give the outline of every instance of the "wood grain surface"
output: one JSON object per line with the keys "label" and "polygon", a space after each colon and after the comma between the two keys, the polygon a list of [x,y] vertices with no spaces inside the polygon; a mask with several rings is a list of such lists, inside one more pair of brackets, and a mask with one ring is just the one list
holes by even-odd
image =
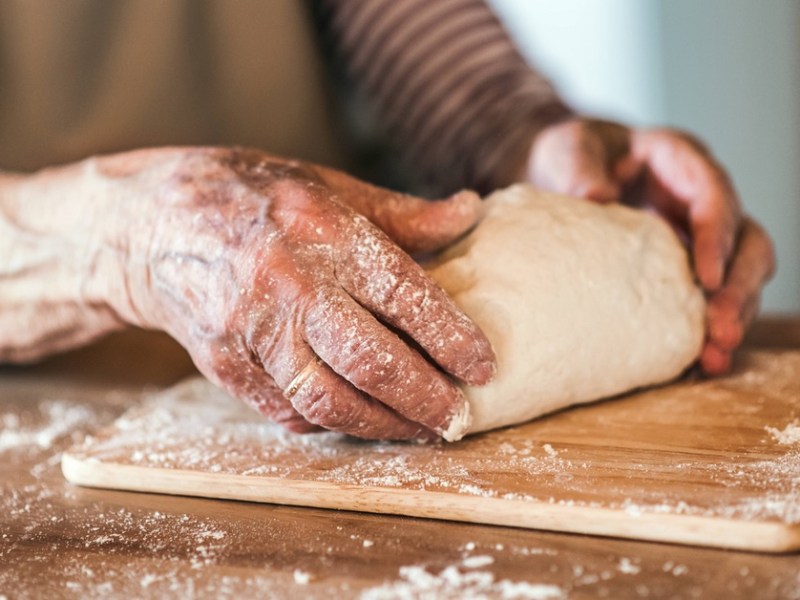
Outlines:
{"label": "wood grain surface", "polygon": [[369,443],[333,434],[302,436],[285,433],[199,377],[178,385],[123,416],[116,425],[63,455],[62,469],[71,482],[89,486],[392,514],[782,553],[800,548],[800,351],[772,350],[744,354],[736,374],[715,380],[686,381],[586,407],[579,407],[520,426],[487,433],[453,444]]}
{"label": "wood grain surface", "polygon": [[[34,367],[0,368],[0,438],[7,443],[0,447],[0,597],[13,598],[332,598],[651,598],[800,599],[800,556],[762,554],[394,516],[84,488],[69,485],[60,474],[60,452],[107,425],[146,396],[193,371],[184,351],[163,337],[130,332]],[[800,318],[762,319],[749,338],[749,346],[800,349]]]}

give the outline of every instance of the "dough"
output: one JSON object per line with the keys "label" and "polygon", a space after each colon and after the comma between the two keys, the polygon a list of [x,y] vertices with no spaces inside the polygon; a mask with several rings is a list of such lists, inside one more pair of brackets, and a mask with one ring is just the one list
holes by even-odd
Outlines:
{"label": "dough", "polygon": [[473,414],[469,434],[521,422],[571,405],[588,402],[673,379],[698,357],[704,338],[704,297],[694,282],[685,250],[670,227],[656,216],[618,205],[602,206],[584,200],[544,193],[528,186],[518,185],[495,193],[486,200],[486,216],[470,234],[435,258],[426,269],[488,336],[498,357],[498,373],[487,387],[464,387]]}

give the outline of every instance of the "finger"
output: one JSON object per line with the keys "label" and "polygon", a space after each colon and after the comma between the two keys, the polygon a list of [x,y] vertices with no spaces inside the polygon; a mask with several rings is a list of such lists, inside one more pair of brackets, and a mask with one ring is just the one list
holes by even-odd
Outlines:
{"label": "finger", "polygon": [[444,200],[428,201],[396,193],[384,192],[385,196],[369,208],[364,208],[362,213],[389,236],[398,246],[411,253],[427,253],[442,249],[462,236],[476,224],[482,215],[481,201],[478,195],[469,191],[462,191]]}
{"label": "finger", "polygon": [[728,274],[725,286],[742,290],[744,295],[750,295],[760,290],[763,286],[774,274],[776,265],[775,252],[771,239],[762,226],[747,216],[742,221],[742,225],[737,247],[737,252]]}
{"label": "finger", "polygon": [[493,377],[495,370],[495,357],[490,343],[478,326],[467,317],[444,291],[408,256],[396,247],[377,230],[356,223],[350,246],[356,251],[337,259],[336,277],[346,291],[362,305],[383,321],[403,331],[421,346],[424,351],[446,371],[470,384],[479,385],[485,384]]}
{"label": "finger", "polygon": [[548,190],[585,198],[601,203],[611,203],[619,200],[621,191],[613,169],[616,162],[626,152],[627,136],[623,129],[609,124],[576,121],[557,125],[540,134],[535,143],[532,174],[533,183]]}
{"label": "finger", "polygon": [[707,308],[708,338],[722,349],[732,351],[741,344],[747,327],[754,317],[758,309],[759,301],[758,292],[754,292],[754,296],[742,296],[737,292],[722,290],[709,299]]}
{"label": "finger", "polygon": [[313,424],[303,417],[286,399],[277,384],[261,369],[256,369],[247,375],[247,389],[243,390],[239,387],[236,391],[237,396],[274,422],[295,433],[311,433],[321,431],[321,427]]}
{"label": "finger", "polygon": [[417,253],[436,251],[452,243],[475,225],[482,215],[481,200],[474,192],[464,190],[442,200],[431,201],[369,185],[339,172],[325,169],[321,171],[324,179],[339,199],[372,222],[389,236],[395,243],[408,252]]}
{"label": "finger", "polygon": [[333,370],[360,390],[390,407],[411,421],[418,423],[448,439],[461,438],[468,425],[468,406],[461,391],[443,374],[408,345],[397,335],[389,330],[342,290],[311,306],[306,314],[305,337],[310,346]]}
{"label": "finger", "polygon": [[747,217],[743,223],[735,256],[731,264],[724,287],[709,299],[707,311],[709,338],[721,348],[731,350],[740,345],[747,327],[757,313],[761,289],[774,272],[775,265],[774,252],[771,241],[764,230],[756,223]]}
{"label": "finger", "polygon": [[613,170],[615,178],[624,185],[632,184],[641,174],[643,165],[638,159],[629,154],[620,158],[613,166]]}
{"label": "finger", "polygon": [[[309,422],[326,429],[368,439],[411,439],[425,435],[425,429],[420,424],[408,421],[384,405],[361,393],[317,357],[311,348],[302,341],[293,346],[294,364],[303,364],[302,369],[295,373],[282,372],[276,375],[280,387],[284,389],[293,408]],[[304,371],[300,382],[294,383],[300,371]]]}
{"label": "finger", "polygon": [[740,223],[741,216],[738,197],[724,172],[711,157],[701,152],[697,145],[673,132],[655,131],[636,131],[632,137],[632,154],[635,160],[645,165],[654,187],[660,192],[654,200],[658,211],[667,214],[677,214],[686,211],[696,273],[705,290],[717,290],[722,285],[726,267],[731,257]]}
{"label": "finger", "polygon": [[692,238],[692,243],[695,271],[704,288],[711,291],[719,289],[723,282],[726,266],[730,258],[734,244],[737,221],[733,214],[724,207],[724,201],[714,200],[721,197],[721,191],[714,191],[709,195],[711,199],[706,206],[695,209],[690,209],[690,218]]}
{"label": "finger", "polygon": [[704,347],[700,357],[700,364],[703,371],[709,375],[716,376],[724,374],[730,369],[732,361],[732,352],[718,347],[714,344],[709,342]]}
{"label": "finger", "polygon": [[[284,397],[281,390],[272,377],[266,373],[259,359],[251,354],[242,345],[240,351],[233,354],[215,357],[211,368],[201,368],[204,375],[217,385],[239,400],[243,401],[272,421],[296,433],[309,433],[321,430],[301,416]],[[213,361],[203,361],[208,363]]]}
{"label": "finger", "polygon": [[594,136],[586,136],[577,145],[571,161],[567,162],[568,170],[563,174],[568,183],[565,193],[604,204],[612,203],[620,199],[620,187],[608,170],[609,160],[601,140]]}

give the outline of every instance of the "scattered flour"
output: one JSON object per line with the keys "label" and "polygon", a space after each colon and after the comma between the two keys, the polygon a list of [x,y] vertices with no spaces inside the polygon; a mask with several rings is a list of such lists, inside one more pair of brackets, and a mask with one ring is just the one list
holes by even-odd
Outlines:
{"label": "scattered flour", "polygon": [[673,561],[667,561],[662,565],[662,569],[664,572],[673,574],[675,576],[679,576],[686,575],[689,571],[688,567],[682,564],[678,564]]}
{"label": "scattered flour", "polygon": [[493,564],[495,559],[491,556],[487,555],[478,555],[464,558],[461,564],[466,568],[479,568],[487,566]]}
{"label": "scattered flour", "polygon": [[[82,500],[72,488],[48,487],[38,478],[30,485],[0,487],[0,506],[16,524],[12,533],[0,532],[0,591],[10,590],[19,546],[36,549],[34,569],[59,556],[53,586],[60,586],[53,597],[68,595],[88,599],[113,596],[203,597],[236,598],[286,594],[286,585],[306,586],[300,596],[315,597],[317,589],[330,584],[334,594],[347,598],[360,592],[326,573],[324,561],[310,573],[280,559],[256,572],[238,572],[241,549],[238,542],[247,524],[161,510],[133,510]],[[475,495],[505,496],[489,482],[482,481],[438,446],[362,444],[329,434],[301,438],[250,418],[240,419],[227,409],[216,418],[189,417],[191,406],[184,415],[167,410],[150,414],[145,424],[130,416],[121,423],[133,433],[143,428],[152,435],[147,446],[105,445],[106,458],[125,457],[130,463],[179,467],[185,463],[202,469],[219,460],[220,444],[235,465],[222,471],[277,476],[284,475],[281,457],[291,455],[314,465],[333,464],[363,448],[363,454],[337,471],[323,471],[319,478],[337,481],[435,489]],[[634,575],[663,569],[677,587],[716,573],[715,567],[680,559],[661,564],[664,558],[604,556],[603,563],[560,572],[554,567],[565,562],[571,546],[528,547],[504,540],[506,544],[468,542],[451,546],[456,554],[437,563],[409,564],[428,559],[412,555],[384,583],[363,592],[362,598],[521,598],[549,600],[571,596],[579,586],[598,586],[591,592],[605,592],[604,583],[615,576],[642,595],[657,596],[657,588],[637,584]],[[724,491],[737,492],[735,501],[724,497],[725,506],[688,504],[671,495],[637,497],[621,487],[620,505],[631,514],[650,512],[727,514],[728,510],[760,519],[767,513],[799,523],[800,450],[787,446],[781,455],[742,464],[692,462],[688,456],[668,466],[670,471],[711,473]],[[568,489],[584,490],[586,468],[568,448],[558,451],[536,440],[507,442],[481,466],[490,470],[502,463],[533,479],[553,481]],[[74,428],[95,421],[90,409],[81,417],[81,407],[60,401],[40,404],[37,420],[0,411],[0,448],[60,448],[71,429],[62,423],[71,420]],[[514,581],[494,564],[505,566],[502,555],[489,556],[505,549],[511,557],[530,556],[531,571],[517,576],[529,581]],[[295,532],[266,522],[257,522],[259,536],[293,547]],[[769,588],[781,591],[773,597],[800,598],[800,578],[786,572]],[[350,546],[393,548],[393,537],[362,536],[350,536]],[[738,571],[749,590],[765,582],[758,565]],[[37,458],[36,472],[53,474],[59,457]],[[53,542],[51,525],[57,521],[69,534],[62,540]],[[641,460],[627,460],[626,470],[653,468]],[[326,561],[337,555],[337,543],[327,541]],[[350,530],[338,524],[335,529],[346,539]],[[574,500],[574,505],[592,505],[592,499]],[[121,563],[120,550],[133,557]],[[62,494],[75,501],[64,507]],[[792,433],[790,426],[771,435]]]}
{"label": "scattered flour", "polygon": [[15,411],[0,414],[0,424],[2,428],[0,432],[0,452],[27,446],[37,447],[41,449],[49,449],[55,441],[71,433],[80,426],[95,422],[97,416],[95,412],[88,407],[61,400],[43,402],[39,407],[40,413],[40,422],[26,426]]}
{"label": "scattered flour", "polygon": [[558,456],[558,452],[553,448],[551,444],[547,443],[543,445],[543,449],[548,456],[552,458],[554,458]]}
{"label": "scattered flour", "polygon": [[790,445],[800,443],[800,423],[796,420],[788,424],[783,430],[768,426],[764,428],[772,436],[775,441],[782,445]]}
{"label": "scattered flour", "polygon": [[561,587],[550,584],[537,584],[522,582],[514,582],[504,579],[498,581],[492,573],[484,571],[474,571],[464,572],[456,565],[448,566],[437,574],[429,572],[425,567],[418,565],[400,567],[400,580],[363,591],[361,600],[443,600],[450,599],[473,600],[488,598],[539,600],[554,600],[566,598],[566,593]]}
{"label": "scattered flour", "polygon": [[142,589],[147,589],[150,585],[159,580],[159,576],[149,573],[145,573],[142,577],[140,581],[140,586],[141,584]]}
{"label": "scattered flour", "polygon": [[641,572],[641,567],[633,563],[630,559],[626,557],[622,557],[619,563],[617,568],[620,573],[632,575],[635,575]]}
{"label": "scattered flour", "polygon": [[[767,458],[755,453],[749,463],[743,456],[734,461],[710,460],[703,454],[689,458],[683,453],[677,461],[664,465],[623,448],[608,466],[619,486],[614,500],[597,497],[594,482],[595,462],[573,459],[571,453],[537,440],[507,440],[476,462],[472,456],[481,454],[481,438],[474,438],[459,446],[363,443],[330,432],[305,437],[291,434],[254,416],[250,410],[204,384],[187,382],[117,421],[115,438],[97,440],[87,446],[99,460],[145,466],[186,469],[268,478],[310,477],[315,481],[366,488],[397,488],[454,493],[500,501],[541,502],[566,506],[606,507],[621,510],[634,517],[655,513],[687,514],[753,520],[776,519],[789,523],[800,523],[800,452],[789,446],[782,454]],[[671,479],[700,478],[712,482],[727,493],[693,497],[662,490],[646,491],[637,481],[651,477],[655,468]],[[483,473],[515,473],[514,487],[485,478]],[[531,481],[530,493],[518,483]],[[202,394],[202,410],[198,410],[198,397]],[[470,456],[470,460],[461,460],[462,453]]]}
{"label": "scattered flour", "polygon": [[295,569],[293,572],[293,576],[294,582],[298,585],[308,585],[311,580],[311,573],[307,572],[300,569]]}

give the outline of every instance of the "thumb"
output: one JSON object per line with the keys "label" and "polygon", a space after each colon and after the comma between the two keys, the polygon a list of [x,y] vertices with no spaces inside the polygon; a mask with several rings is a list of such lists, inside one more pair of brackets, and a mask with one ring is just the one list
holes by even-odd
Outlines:
{"label": "thumb", "polygon": [[452,243],[475,225],[482,217],[482,204],[479,196],[474,192],[463,190],[444,199],[432,201],[370,185],[337,171],[320,168],[320,174],[339,200],[367,218],[405,251],[411,253],[426,253],[436,251]]}
{"label": "thumb", "polygon": [[565,182],[565,193],[604,204],[612,203],[618,200],[621,192],[619,184],[613,179],[608,167],[610,161],[605,148],[600,139],[594,136],[587,136],[575,143],[575,151],[570,160],[565,161],[565,170],[563,174]]}
{"label": "thumb", "polygon": [[402,248],[411,253],[426,253],[436,251],[452,243],[473,227],[482,217],[482,206],[480,198],[475,192],[463,190],[443,200],[429,201],[406,195],[387,192],[380,203],[372,207],[372,215],[364,214],[371,220]]}
{"label": "thumb", "polygon": [[576,120],[549,127],[538,135],[534,144],[529,176],[535,185],[551,191],[580,197],[601,203],[610,203],[620,200],[621,186],[611,168],[626,153],[627,131],[619,125],[592,121]]}
{"label": "thumb", "polygon": [[621,193],[620,185],[610,177],[604,163],[579,158],[575,162],[575,169],[571,176],[571,182],[567,193],[601,204],[610,204],[619,200]]}

